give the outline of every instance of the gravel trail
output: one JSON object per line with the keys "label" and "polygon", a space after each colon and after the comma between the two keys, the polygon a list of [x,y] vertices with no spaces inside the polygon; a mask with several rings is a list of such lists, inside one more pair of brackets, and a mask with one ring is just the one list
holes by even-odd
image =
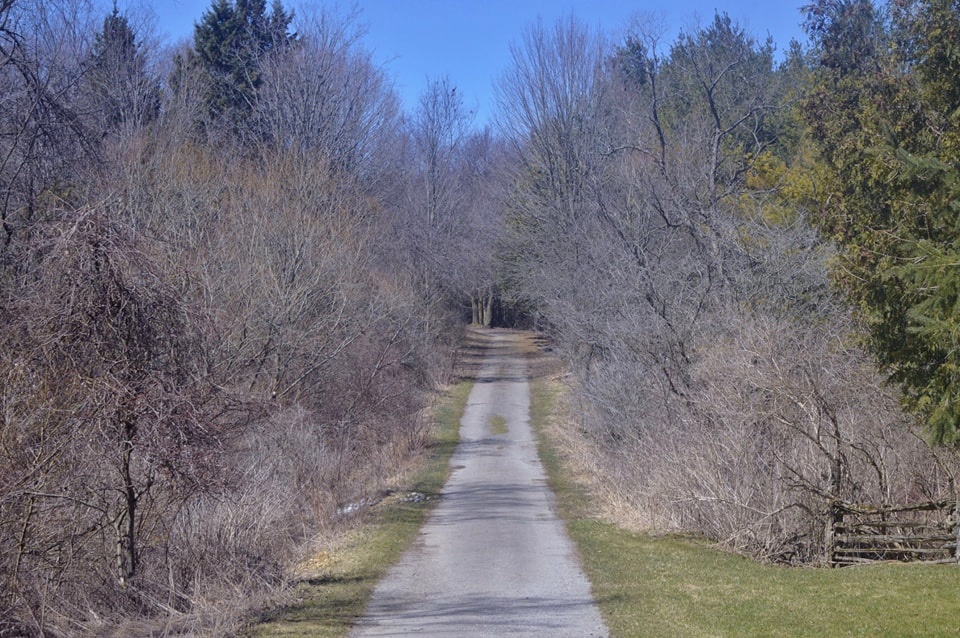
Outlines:
{"label": "gravel trail", "polygon": [[422,636],[607,636],[607,631],[592,599],[589,584],[574,555],[574,549],[552,507],[553,497],[537,454],[528,416],[530,399],[526,365],[520,347],[520,335],[505,331],[491,332],[461,424],[461,442],[451,461],[453,469],[438,505],[420,533],[419,539],[379,585],[365,616],[351,635],[356,637],[417,635]]}

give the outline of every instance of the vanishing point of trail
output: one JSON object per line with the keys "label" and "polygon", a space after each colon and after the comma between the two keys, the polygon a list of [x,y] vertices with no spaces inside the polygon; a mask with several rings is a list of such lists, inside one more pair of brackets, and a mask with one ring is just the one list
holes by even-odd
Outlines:
{"label": "vanishing point of trail", "polygon": [[461,442],[451,461],[453,470],[438,505],[420,532],[419,539],[378,586],[366,613],[351,635],[355,637],[380,636],[566,636],[582,638],[609,634],[590,595],[590,585],[577,563],[572,545],[551,505],[553,500],[536,448],[529,422],[529,387],[520,334],[504,331],[486,332],[487,344],[461,424]]}

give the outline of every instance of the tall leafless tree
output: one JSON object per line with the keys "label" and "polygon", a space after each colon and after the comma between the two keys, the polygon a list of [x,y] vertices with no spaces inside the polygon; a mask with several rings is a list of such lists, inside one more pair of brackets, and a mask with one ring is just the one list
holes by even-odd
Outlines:
{"label": "tall leafless tree", "polygon": [[[770,42],[759,43],[722,14],[708,24],[681,35],[668,50],[661,49],[657,33],[641,25],[614,51],[606,50],[574,19],[528,31],[500,88],[504,125],[518,144],[520,161],[508,207],[506,251],[511,291],[531,301],[575,373],[577,398],[615,492],[635,506],[645,524],[661,528],[697,531],[769,559],[815,561],[827,503],[830,498],[888,498],[891,485],[942,493],[944,475],[934,469],[920,477],[905,471],[913,458],[940,467],[916,440],[895,441],[896,402],[863,367],[863,355],[847,346],[856,328],[828,288],[825,265],[831,250],[804,222],[803,210],[768,218],[769,193],[753,192],[746,177],[778,141],[776,113],[782,103]],[[735,372],[726,366],[735,360],[746,366]]]}
{"label": "tall leafless tree", "polygon": [[298,45],[278,51],[263,61],[262,83],[257,95],[254,116],[270,144],[282,151],[294,150],[318,154],[335,169],[360,176],[364,181],[374,181],[379,177],[371,169],[385,137],[397,128],[399,115],[397,101],[389,82],[382,71],[359,45],[360,29],[355,24],[355,15],[342,18],[323,11],[303,17],[298,25]]}

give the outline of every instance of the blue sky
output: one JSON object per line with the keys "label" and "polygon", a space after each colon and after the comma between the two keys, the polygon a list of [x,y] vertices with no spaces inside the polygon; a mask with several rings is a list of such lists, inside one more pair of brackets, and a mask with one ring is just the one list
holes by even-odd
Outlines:
{"label": "blue sky", "polygon": [[[481,126],[490,120],[494,106],[492,86],[510,64],[509,45],[520,40],[523,28],[541,18],[548,24],[572,12],[587,24],[610,34],[621,32],[635,14],[642,12],[663,20],[666,44],[672,42],[679,31],[709,21],[717,10],[725,12],[760,40],[772,36],[780,52],[785,51],[790,40],[803,38],[799,7],[807,0],[645,0],[633,3],[613,0],[358,0],[355,4],[341,3],[339,12],[331,2],[322,5],[344,15],[352,5],[360,9],[360,22],[366,26],[365,46],[393,79],[407,109],[412,109],[430,79],[448,76],[461,92],[468,107],[477,111],[475,123]],[[142,0],[157,15],[159,32],[171,41],[192,37],[193,25],[210,6],[210,0]],[[296,10],[300,0],[283,1],[285,6]]]}

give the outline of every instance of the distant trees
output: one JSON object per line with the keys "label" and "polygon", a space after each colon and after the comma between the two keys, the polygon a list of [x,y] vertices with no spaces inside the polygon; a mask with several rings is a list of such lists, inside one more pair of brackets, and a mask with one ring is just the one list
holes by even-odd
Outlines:
{"label": "distant trees", "polygon": [[[215,0],[195,27],[193,48],[185,58],[181,57],[177,62],[179,74],[185,74],[191,67],[199,72],[203,87],[203,99],[206,109],[206,124],[208,128],[218,122],[224,122],[237,132],[246,131],[247,119],[262,81],[262,66],[271,54],[281,51],[297,42],[297,36],[289,31],[293,15],[287,11],[279,0],[275,0],[268,15],[265,0]],[[181,88],[185,78],[175,77],[175,88]]]}
{"label": "distant trees", "polygon": [[431,228],[440,228],[456,222],[452,218],[453,214],[463,209],[463,201],[458,201],[455,183],[458,154],[467,134],[472,116],[465,108],[463,98],[448,78],[444,77],[430,82],[421,97],[413,118],[411,133],[421,178],[418,189],[427,226]]}
{"label": "distant trees", "polygon": [[352,15],[342,19],[325,13],[302,16],[295,46],[288,47],[281,55],[273,55],[262,61],[260,69],[260,87],[252,103],[254,126],[260,133],[265,144],[277,151],[299,152],[319,159],[341,173],[355,175],[368,184],[383,180],[380,169],[390,162],[383,155],[387,139],[397,131],[400,116],[398,102],[384,73],[359,45],[359,30]]}
{"label": "distant trees", "polygon": [[502,180],[510,160],[505,141],[488,129],[476,130],[471,126],[473,114],[466,106],[463,97],[449,79],[444,77],[429,82],[414,113],[408,118],[402,137],[403,167],[400,171],[403,196],[397,210],[397,237],[404,244],[405,266],[419,282],[425,304],[438,307],[481,326],[490,326],[496,317],[504,317],[500,294],[501,274],[498,270],[499,242],[502,230],[502,215],[506,193]]}
{"label": "distant trees", "polygon": [[487,327],[493,325],[510,326],[523,319],[522,313],[507,300],[502,289],[504,281],[501,248],[505,230],[504,211],[509,190],[503,182],[513,161],[507,144],[493,135],[488,128],[469,136],[463,145],[460,162],[462,176],[459,187],[464,194],[461,218],[455,225],[451,243],[458,288],[469,300],[471,324]]}
{"label": "distant trees", "polygon": [[139,128],[158,118],[160,108],[161,90],[158,78],[151,73],[142,43],[137,38],[126,16],[120,13],[115,3],[112,12],[104,19],[101,31],[96,34],[90,57],[90,68],[83,76],[95,108],[100,112],[101,126],[105,133],[126,127]]}
{"label": "distant trees", "polygon": [[582,297],[598,290],[595,275],[604,268],[603,237],[597,227],[595,185],[601,181],[599,145],[604,138],[603,117],[607,94],[604,64],[606,51],[603,39],[572,18],[550,26],[539,22],[525,30],[522,41],[511,49],[513,65],[497,88],[502,124],[518,158],[512,178],[516,186],[508,197],[505,215],[507,285],[513,295],[530,301],[561,334],[582,335],[584,343],[592,342],[590,318],[596,306]]}

